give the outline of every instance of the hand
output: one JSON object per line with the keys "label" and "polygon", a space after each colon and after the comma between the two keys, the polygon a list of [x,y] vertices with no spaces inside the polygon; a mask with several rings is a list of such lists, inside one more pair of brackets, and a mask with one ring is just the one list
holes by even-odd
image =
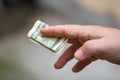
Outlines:
{"label": "hand", "polygon": [[73,68],[73,72],[77,72],[81,71],[84,67],[88,65],[92,62],[98,59],[106,60],[112,63],[119,64],[120,64],[120,31],[119,29],[103,27],[101,26],[89,26],[71,25],[57,25],[59,26],[55,26],[41,29],[41,34],[42,32],[43,36],[50,36],[61,37],[65,37],[69,39],[69,41],[68,42],[72,44],[62,55],[55,64],[55,68],[59,69],[63,67],[66,63],[75,57],[78,61]]}

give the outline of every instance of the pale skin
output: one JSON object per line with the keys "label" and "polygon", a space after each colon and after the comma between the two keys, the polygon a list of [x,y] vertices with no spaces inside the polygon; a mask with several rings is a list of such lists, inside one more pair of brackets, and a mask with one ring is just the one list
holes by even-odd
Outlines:
{"label": "pale skin", "polygon": [[78,72],[80,71],[92,62],[97,60],[98,59],[106,60],[107,61],[116,64],[120,64],[120,30],[115,28],[111,28],[99,26],[93,25],[56,25],[58,26],[54,26],[46,28],[41,29],[41,34],[42,32],[43,36],[48,36],[61,37],[65,37],[69,39],[68,42],[68,43],[72,44],[60,57],[54,65],[56,69],[60,69],[61,68],[69,61],[74,58],[76,58],[78,61],[72,69],[73,72]]}

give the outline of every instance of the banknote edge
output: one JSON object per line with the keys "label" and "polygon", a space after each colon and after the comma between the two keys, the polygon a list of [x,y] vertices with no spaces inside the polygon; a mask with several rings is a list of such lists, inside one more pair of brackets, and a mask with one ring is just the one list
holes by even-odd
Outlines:
{"label": "banknote edge", "polygon": [[38,26],[41,22],[40,20],[37,20],[32,28],[28,33],[27,36],[30,37],[31,37],[33,33],[37,28]]}
{"label": "banknote edge", "polygon": [[57,53],[55,54],[59,54],[57,55],[61,54],[62,51],[65,46],[65,45],[68,41],[67,37],[64,42],[62,42],[64,43],[60,45],[56,50]]}
{"label": "banknote edge", "polygon": [[62,49],[68,41],[67,37],[62,44],[56,49],[58,51]]}
{"label": "banknote edge", "polygon": [[37,45],[41,45],[42,46],[55,53],[59,52],[57,50],[53,50],[53,49],[48,47],[41,43],[31,38],[29,40],[37,44]]}
{"label": "banknote edge", "polygon": [[60,47],[63,42],[64,42],[66,38],[62,38],[57,45],[53,47],[53,50],[57,50],[58,48],[59,47]]}

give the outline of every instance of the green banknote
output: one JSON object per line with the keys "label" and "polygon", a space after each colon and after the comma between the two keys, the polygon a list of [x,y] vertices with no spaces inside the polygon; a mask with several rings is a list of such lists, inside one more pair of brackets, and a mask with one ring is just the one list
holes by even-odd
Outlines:
{"label": "green banknote", "polygon": [[41,28],[50,27],[45,23],[43,22],[38,20],[38,22],[37,20],[33,27],[29,32],[27,36],[31,39],[29,40],[31,40],[37,43],[42,45],[47,48],[53,51],[54,52],[58,52],[65,44],[66,42],[67,44],[68,39],[64,37],[43,37],[41,33],[40,34],[40,30]]}

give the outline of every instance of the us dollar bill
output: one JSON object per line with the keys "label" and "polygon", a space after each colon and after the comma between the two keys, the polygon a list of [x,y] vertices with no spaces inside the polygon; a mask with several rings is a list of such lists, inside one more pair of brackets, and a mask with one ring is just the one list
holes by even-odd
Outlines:
{"label": "us dollar bill", "polygon": [[64,37],[43,37],[41,33],[40,34],[40,29],[43,28],[48,27],[50,26],[45,23],[39,20],[37,21],[36,22],[31,30],[29,31],[27,37],[28,35],[29,39],[36,43],[40,44],[45,47],[49,49],[54,52],[58,52],[61,48],[62,49],[65,44],[66,42],[67,44],[68,39]]}

